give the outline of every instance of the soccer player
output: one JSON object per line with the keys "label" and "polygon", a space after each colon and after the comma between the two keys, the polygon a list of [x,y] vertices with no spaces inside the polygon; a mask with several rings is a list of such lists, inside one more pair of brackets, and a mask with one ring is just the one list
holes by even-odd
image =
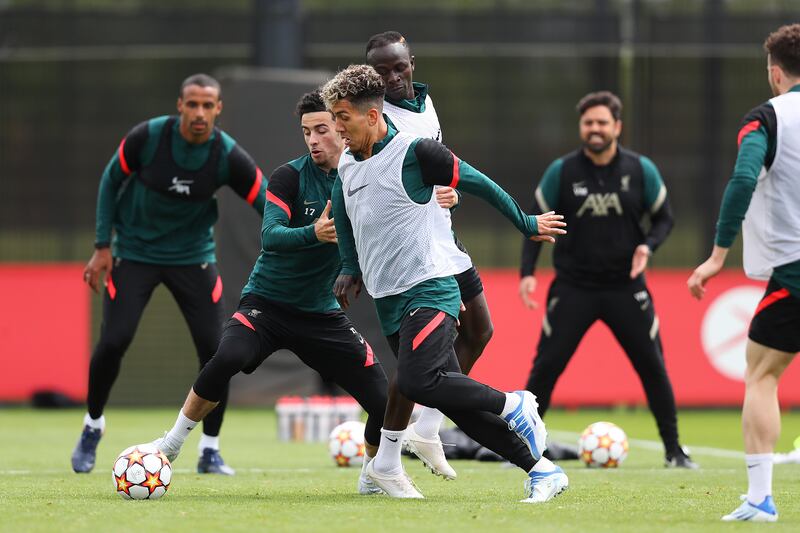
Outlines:
{"label": "soccer player", "polygon": [[[344,146],[342,138],[335,130],[332,115],[325,107],[317,91],[303,96],[297,106],[303,134],[309,153],[277,168],[268,180],[262,230],[262,249],[242,294],[238,309],[227,322],[216,354],[199,374],[172,429],[155,444],[172,460],[177,456],[187,436],[197,423],[211,413],[222,399],[231,378],[239,372],[251,373],[271,354],[282,348],[290,350],[328,381],[334,381],[355,398],[368,414],[365,432],[366,454],[373,457],[380,442],[380,429],[386,406],[387,380],[382,367],[369,344],[358,332],[340,308],[331,289],[341,266],[334,222],[330,217],[330,195],[337,173],[337,164]],[[365,476],[362,469],[358,487],[361,494],[381,492]]]}
{"label": "soccer player", "polygon": [[744,240],[743,262],[746,274],[753,279],[769,280],[764,297],[756,309],[750,325],[746,350],[745,394],[742,411],[742,424],[749,489],[740,506],[721,519],[725,521],[777,521],[778,515],[772,496],[773,451],[780,433],[780,416],[777,389],[779,379],[800,348],[800,204],[800,24],[782,26],[765,40],[768,79],[774,98],[746,113],[738,134],[739,149],[734,169],[722,200],[714,246],[710,257],[695,270],[688,280],[688,289],[698,300],[704,296],[706,283],[719,273],[741,226]]}
{"label": "soccer player", "polygon": [[363,284],[374,300],[383,331],[398,361],[396,389],[390,389],[389,405],[406,405],[405,418],[394,417],[394,428],[385,419],[378,454],[366,467],[368,477],[391,496],[402,482],[400,462],[396,452],[414,402],[441,410],[470,436],[528,472],[526,502],[543,502],[552,498],[567,488],[568,480],[563,471],[541,456],[545,446],[546,430],[538,414],[535,396],[526,391],[505,394],[461,374],[453,346],[461,297],[454,277],[459,268],[450,260],[457,249],[443,211],[435,199],[434,186],[445,185],[483,197],[514,223],[527,237],[550,241],[563,232],[561,217],[550,212],[539,217],[527,216],[500,187],[434,140],[400,132],[382,114],[385,91],[382,77],[369,65],[353,65],[340,72],[322,88],[323,98],[335,116],[336,126],[349,148],[342,156],[331,199],[343,266],[334,288],[336,294],[345,298],[350,288],[359,286],[363,271]]}
{"label": "soccer player", "polygon": [[[217,270],[212,228],[218,218],[215,191],[226,184],[260,213],[264,210],[266,184],[253,159],[228,135],[214,126],[222,108],[221,87],[217,80],[205,74],[194,74],[181,83],[177,104],[178,115],[153,118],[134,127],[125,137],[105,169],[100,182],[97,205],[95,250],[84,271],[84,281],[97,293],[105,279],[102,328],[90,364],[87,413],[84,418],[84,429],[71,457],[74,472],[90,472],[94,466],[97,446],[105,428],[104,408],[120,369],[121,361],[134,335],[142,313],[154,289],[162,283],[170,290],[188,323],[201,368],[209,361],[219,343],[223,320],[222,282]],[[219,434],[227,398],[226,389],[220,397],[220,407],[205,421],[197,470],[201,473],[234,474],[219,454]]]}
{"label": "soccer player", "polygon": [[[414,59],[407,40],[399,33],[392,30],[371,36],[366,47],[366,61],[383,79],[386,89],[383,111],[399,131],[443,142],[442,131],[427,85],[413,81]],[[460,368],[467,375],[493,335],[493,327],[480,276],[460,240],[454,235],[456,249],[451,258],[458,271],[454,277],[458,284],[464,309],[460,312],[457,336],[454,345]],[[455,479],[456,473],[446,460],[439,435],[443,416],[440,410],[424,407],[415,423],[411,424],[404,435],[404,446],[419,457],[435,473],[449,479]],[[458,196],[452,187],[442,186],[434,188],[439,204],[449,209],[458,203]],[[450,213],[448,209],[444,213],[449,222]]]}
{"label": "soccer player", "polygon": [[[642,383],[651,409],[655,417],[666,452],[665,466],[697,468],[679,444],[675,400],[664,362],[658,319],[643,275],[650,256],[666,238],[674,223],[665,187],[658,170],[650,159],[619,146],[622,104],[615,94],[604,91],[586,95],[577,106],[582,147],[554,161],[547,169],[535,192],[534,212],[546,212],[554,209],[563,212],[571,232],[556,243],[553,256],[556,276],[548,291],[546,310],[536,355],[526,388],[539,398],[541,415],[548,409],[553,389],[585,333],[595,321],[601,320],[609,327],[628,356]],[[519,292],[524,304],[531,310],[536,306],[532,298],[536,285],[534,271],[541,246],[527,240],[523,247]],[[645,233],[641,222],[643,217],[650,217],[650,229]]]}

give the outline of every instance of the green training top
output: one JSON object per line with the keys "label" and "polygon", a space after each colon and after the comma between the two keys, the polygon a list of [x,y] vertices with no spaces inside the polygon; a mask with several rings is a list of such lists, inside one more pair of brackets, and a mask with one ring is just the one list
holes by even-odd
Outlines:
{"label": "green training top", "polygon": [[113,256],[145,263],[168,265],[185,265],[216,261],[213,227],[218,217],[216,190],[226,184],[261,213],[264,207],[266,184],[259,169],[248,154],[226,133],[216,128],[207,142],[200,144],[190,144],[179,134],[179,117],[163,116],[139,124],[128,133],[104,170],[99,187],[96,215],[96,248],[112,246]]}
{"label": "green training top", "polygon": [[[775,158],[777,139],[777,118],[773,107],[769,101],[746,113],[738,134],[739,149],[733,173],[724,193],[718,221],[715,242],[718,246],[729,248],[735,241],[748,208],[762,168],[770,168]],[[773,277],[778,283],[796,297],[800,299],[800,260],[774,268]],[[800,84],[792,87],[791,92],[800,92]]]}
{"label": "green training top", "polygon": [[314,231],[314,223],[320,216],[331,196],[331,192],[337,173],[336,168],[326,173],[317,166],[309,155],[305,155],[277,168],[269,178],[266,195],[267,199],[262,226],[262,249],[242,294],[254,293],[267,299],[287,304],[306,312],[324,312],[339,309],[332,287],[341,265],[337,244],[319,242]]}
{"label": "green training top", "polygon": [[[402,181],[407,194],[412,201],[423,204],[431,200],[436,185],[446,185],[483,198],[503,214],[527,237],[537,234],[536,218],[526,214],[508,194],[489,178],[467,163],[459,159],[444,145],[432,139],[419,139],[413,140],[405,155],[402,170]],[[453,276],[424,281],[402,293],[374,300],[384,336],[389,336],[398,331],[404,315],[415,308],[427,307],[437,309],[457,318],[460,310],[460,292]],[[346,213],[341,178],[337,177],[332,192],[332,205],[342,261],[342,274],[361,276],[351,222]],[[372,155],[378,154],[396,136],[397,130],[388,118],[384,116],[389,127],[387,135],[373,146]]]}

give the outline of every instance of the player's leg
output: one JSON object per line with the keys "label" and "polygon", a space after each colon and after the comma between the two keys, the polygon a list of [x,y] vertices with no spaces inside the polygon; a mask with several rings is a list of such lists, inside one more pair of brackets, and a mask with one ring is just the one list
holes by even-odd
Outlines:
{"label": "player's leg", "polygon": [[[462,374],[452,345],[455,323],[452,317],[440,315],[438,310],[422,308],[413,316],[407,316],[402,323],[399,337],[398,380],[401,391],[412,400],[439,408],[473,439],[524,469],[530,475],[526,484],[528,491],[526,501],[537,502],[547,501],[567,488],[568,481],[562,470],[541,456],[545,446],[546,432],[544,424],[536,411],[536,401],[528,391],[506,394],[470,379]],[[436,327],[430,327],[437,322],[437,317],[442,317]]]}
{"label": "player's leg", "polygon": [[724,521],[777,521],[778,515],[772,497],[772,472],[774,447],[780,433],[780,413],[777,392],[779,379],[800,348],[800,300],[791,295],[772,279],[750,325],[746,356],[745,391],[742,413],[742,422],[748,477],[748,493],[742,504],[730,514],[723,517]]}
{"label": "player's leg", "polygon": [[341,311],[327,313],[309,313],[299,317],[295,327],[296,334],[288,336],[291,340],[286,344],[305,364],[319,372],[323,379],[337,383],[362,406],[368,414],[365,429],[365,457],[357,489],[362,495],[383,492],[366,477],[366,468],[376,455],[381,440],[381,428],[387,404],[387,379],[382,366],[368,342],[355,328],[347,316]]}
{"label": "player's leg", "polygon": [[536,396],[540,413],[543,417],[549,407],[553,390],[558,379],[563,372],[581,340],[589,328],[599,316],[598,308],[592,291],[574,287],[556,278],[549,288],[545,313],[536,354],[526,388]]}
{"label": "player's leg", "polygon": [[[180,266],[165,268],[164,282],[175,298],[189,327],[201,370],[214,354],[219,344],[224,320],[224,302],[222,296],[222,280],[214,263],[205,263],[201,265]],[[203,431],[199,444],[199,457],[197,469],[199,473],[214,473],[232,475],[236,472],[226,465],[219,451],[219,436],[229,392],[226,388],[216,408],[203,419]]]}
{"label": "player's leg", "polygon": [[[455,349],[461,371],[467,375],[480,356],[493,335],[493,327],[481,280],[476,269],[472,267],[466,271],[455,276],[461,295],[461,299],[465,309],[459,315],[458,335],[454,343]],[[439,437],[439,430],[444,417],[440,410],[423,407],[418,418],[404,434],[404,447],[411,452],[420,457],[433,472],[448,479],[455,479],[456,471],[448,464],[444,455]]]}
{"label": "player's leg", "polygon": [[133,338],[143,311],[154,289],[160,281],[159,266],[151,265],[116,259],[114,269],[108,277],[103,302],[103,317],[99,340],[95,348],[90,362],[87,399],[88,411],[84,418],[84,427],[78,443],[73,451],[71,462],[74,471],[80,473],[90,472],[94,465],[97,445],[105,427],[103,412],[114,383],[119,373],[122,359]]}
{"label": "player's leg", "polygon": [[609,327],[630,360],[642,383],[651,410],[655,418],[666,453],[665,465],[685,468],[697,468],[696,464],[691,460],[679,443],[676,406],[672,386],[665,367],[659,328],[659,323],[649,291],[643,282],[638,281],[625,288],[602,291],[602,319]]}
{"label": "player's leg", "polygon": [[[397,381],[397,372],[389,381],[387,396],[387,402],[380,439],[380,445],[375,457],[367,467],[367,476],[381,487],[392,497],[417,498],[423,497],[404,470],[401,460],[402,439],[409,422],[415,403],[404,396],[400,392]],[[398,355],[399,334],[394,334],[387,337],[387,342],[396,359]]]}
{"label": "player's leg", "polygon": [[253,295],[247,295],[242,298],[238,309],[225,325],[220,343],[214,356],[202,369],[187,397],[172,429],[162,438],[154,442],[172,461],[178,455],[186,439],[195,426],[215,409],[227,391],[231,378],[240,372],[251,373],[272,353],[281,347],[284,337],[280,314],[263,300]]}

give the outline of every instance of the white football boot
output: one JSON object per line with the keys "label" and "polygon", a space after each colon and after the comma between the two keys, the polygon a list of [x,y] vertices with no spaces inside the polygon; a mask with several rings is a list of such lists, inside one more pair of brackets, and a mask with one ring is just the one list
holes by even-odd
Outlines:
{"label": "white football boot", "polygon": [[393,475],[378,474],[374,469],[374,461],[371,461],[366,468],[366,477],[371,480],[374,484],[385,492],[389,496],[394,498],[417,499],[425,498],[416,488],[403,468],[399,474]]}
{"label": "white football boot", "polygon": [[527,497],[520,502],[525,503],[544,503],[554,498],[565,491],[568,487],[568,478],[560,467],[552,464],[548,459],[544,458],[540,460],[539,464],[545,462],[554,468],[548,471],[542,472],[533,471],[529,473],[524,485]]}
{"label": "white football boot", "polygon": [[176,448],[165,441],[169,433],[165,432],[164,437],[158,438],[154,440],[151,444],[153,445],[166,456],[170,463],[174,462],[180,452],[180,447]]}
{"label": "white football boot", "polygon": [[731,513],[722,517],[722,521],[776,522],[778,519],[778,513],[771,496],[767,496],[761,504],[755,505],[748,501],[746,495],[741,495],[742,504]]}
{"label": "white football boot", "polygon": [[443,449],[442,442],[438,434],[434,439],[431,439],[420,436],[415,429],[415,424],[410,424],[403,435],[403,447],[409,452],[417,456],[430,471],[434,474],[442,477],[447,480],[456,480],[457,474],[447,461]]}
{"label": "white football boot", "polygon": [[368,462],[365,458],[365,462],[362,465],[358,480],[358,490],[359,494],[364,495],[380,494],[384,493],[382,489],[376,485],[366,474],[366,469],[368,465],[375,458],[371,458]]}

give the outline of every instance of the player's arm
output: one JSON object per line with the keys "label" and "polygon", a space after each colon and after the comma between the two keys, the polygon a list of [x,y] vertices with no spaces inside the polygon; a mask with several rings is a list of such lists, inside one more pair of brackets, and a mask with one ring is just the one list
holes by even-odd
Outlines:
{"label": "player's arm", "polygon": [[630,278],[635,280],[645,269],[653,252],[662,244],[672,229],[674,222],[665,184],[656,166],[648,157],[640,156],[640,162],[643,172],[643,200],[649,214],[651,222],[651,227],[643,242],[636,247],[631,262]]}
{"label": "player's arm", "polygon": [[[533,204],[528,214],[538,214],[557,210],[561,176],[561,171],[563,164],[562,159],[558,159],[549,165],[535,191]],[[522,249],[521,260],[519,293],[524,305],[529,309],[533,309],[538,306],[532,297],[537,284],[534,276],[536,265],[542,246],[541,242],[537,242],[530,239],[524,239]]]}
{"label": "player's arm", "polygon": [[237,144],[234,144],[228,155],[228,185],[260,214],[263,214],[266,202],[267,183],[263,178],[263,173],[248,153]]}
{"label": "player's arm", "polygon": [[406,156],[403,168],[403,180],[405,188],[412,198],[419,195],[420,188],[427,188],[437,185],[445,185],[482,198],[508,218],[527,238],[536,238],[553,242],[555,235],[566,233],[562,228],[565,224],[560,220],[564,217],[550,213],[538,216],[528,215],[520,208],[516,201],[492,180],[470,165],[456,157],[446,146],[430,139],[421,139],[412,143]]}
{"label": "player's arm", "polygon": [[735,240],[747,211],[762,168],[770,166],[774,152],[777,124],[773,107],[767,104],[753,110],[746,116],[738,135],[739,149],[733,173],[724,192],[718,221],[714,247],[710,256],[706,261],[697,267],[687,282],[691,294],[698,299],[702,298],[705,292],[705,284],[722,269],[729,250]]}
{"label": "player's arm", "polygon": [[[275,170],[270,177],[265,193],[266,203],[263,212],[262,235],[262,248],[266,251],[284,251],[296,249],[319,242],[315,229],[315,224],[301,227],[290,227],[290,223],[294,214],[292,208],[299,193],[300,176],[298,171],[289,165],[283,165]],[[327,220],[328,207],[323,214]]]}
{"label": "player's arm", "polygon": [[337,176],[332,189],[331,202],[338,241],[339,250],[342,266],[339,274],[334,284],[334,293],[341,306],[345,309],[349,306],[349,291],[354,288],[356,298],[359,294],[361,289],[361,275],[351,222],[346,211],[341,178]]}
{"label": "player's arm", "polygon": [[116,151],[106,166],[100,180],[96,210],[95,250],[84,270],[83,276],[84,280],[95,292],[99,292],[101,286],[99,281],[104,281],[105,274],[110,273],[113,267],[110,246],[112,234],[113,221],[116,213],[118,195],[120,188],[127,178],[140,167],[140,152],[148,138],[148,122],[143,122],[135,127],[124,137]]}

